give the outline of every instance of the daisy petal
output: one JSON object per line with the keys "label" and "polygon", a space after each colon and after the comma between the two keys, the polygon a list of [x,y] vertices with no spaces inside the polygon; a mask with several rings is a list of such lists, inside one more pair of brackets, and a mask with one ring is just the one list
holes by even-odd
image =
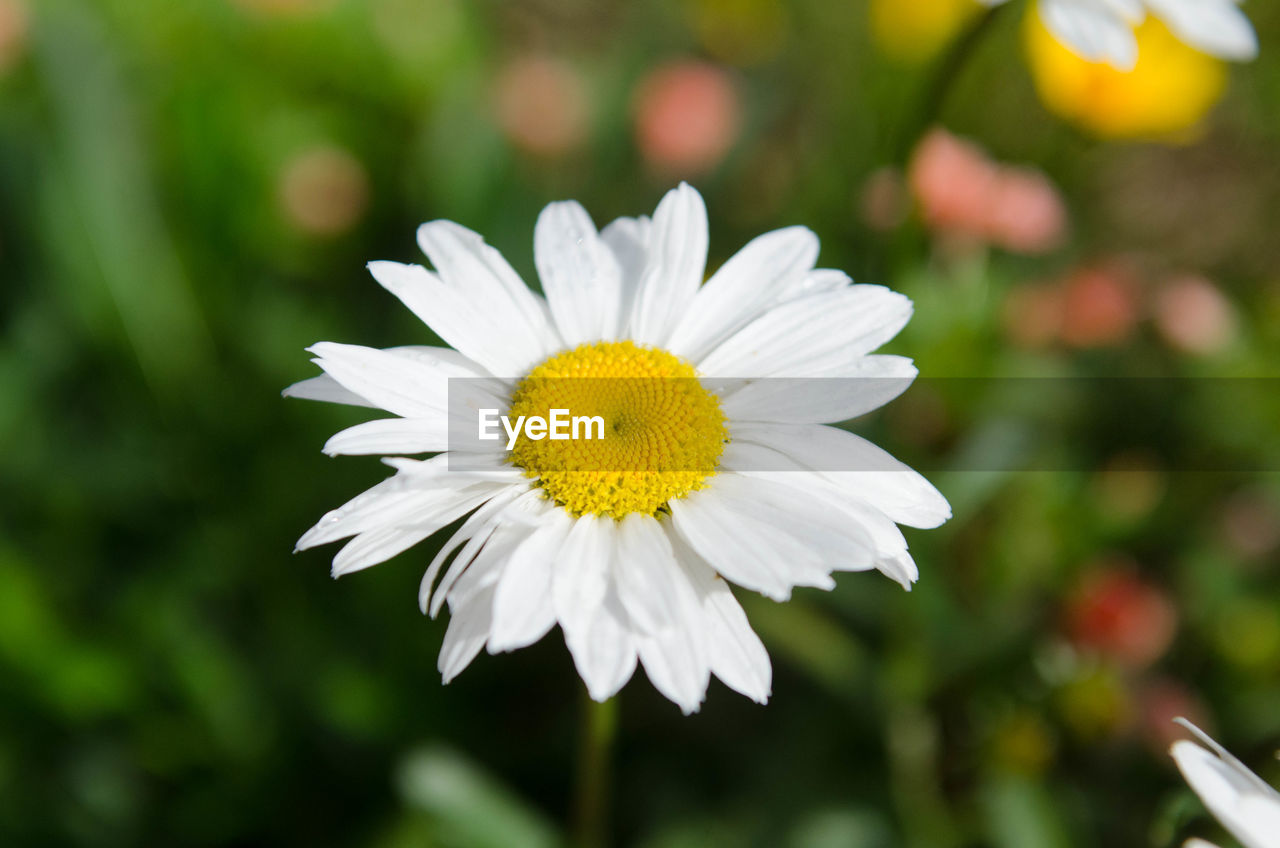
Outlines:
{"label": "daisy petal", "polygon": [[1061,41],[1086,60],[1096,62],[1105,61],[1121,71],[1131,71],[1137,62],[1138,47],[1136,38],[1128,22],[1104,7],[1077,0],[1041,0],[1039,12],[1046,26]]}
{"label": "daisy petal", "polygon": [[613,577],[620,600],[630,619],[641,632],[652,634],[669,630],[677,626],[680,617],[693,600],[688,584],[678,569],[668,537],[656,519],[646,515],[632,514],[617,524]]}
{"label": "daisy petal", "polygon": [[[522,522],[496,522],[492,532],[484,542],[479,542],[470,550],[465,549],[454,562],[441,582],[441,594],[446,595],[451,611],[459,605],[465,605],[480,592],[495,587],[502,576],[507,560],[531,534],[535,528]],[[512,508],[519,504],[518,499]]]}
{"label": "daisy petal", "polygon": [[1142,23],[1145,18],[1146,11],[1144,5],[1144,0],[1100,0],[1109,10],[1132,26],[1136,26]]}
{"label": "daisy petal", "polygon": [[1265,794],[1276,791],[1255,774],[1237,758],[1196,725],[1184,718],[1174,718],[1175,722],[1192,733],[1202,745],[1214,753],[1228,771],[1233,774],[1232,782],[1240,786],[1242,791],[1248,791],[1250,787],[1255,791]]}
{"label": "daisy petal", "polygon": [[314,361],[341,385],[380,407],[403,417],[435,417],[447,411],[448,372],[383,350],[355,345],[321,342],[307,349],[317,355]]}
{"label": "daisy petal", "polygon": [[[696,712],[704,699],[709,680],[710,670],[704,650],[693,650],[694,644],[688,631],[681,629],[659,634],[640,637],[637,641],[638,656],[650,681],[659,692],[679,706],[685,715]],[[694,612],[700,616],[700,609]]]}
{"label": "daisy petal", "polygon": [[559,562],[554,570],[552,591],[557,617],[568,638],[576,637],[592,626],[598,617],[597,613],[607,594],[611,561],[614,548],[612,521],[594,516],[583,516],[575,521],[561,550]]}
{"label": "daisy petal", "polygon": [[406,490],[402,479],[392,478],[362,493],[342,506],[327,513],[299,539],[295,546],[296,551],[304,550],[381,527],[408,524],[415,515],[424,514],[453,500],[453,493],[448,491],[430,492]]}
{"label": "daisy petal", "polygon": [[[372,530],[397,526],[408,526],[419,516],[428,516],[452,503],[455,497],[453,492],[422,492],[404,491],[401,480],[391,478],[361,494],[336,509],[328,512],[298,540],[294,550],[302,551]],[[380,489],[381,485],[391,485],[395,488]]]}
{"label": "daisy petal", "polygon": [[699,372],[710,377],[769,377],[812,376],[812,365],[838,353],[848,356],[870,353],[896,335],[911,317],[911,300],[884,287],[859,285],[792,300],[767,313],[733,335],[698,364]]}
{"label": "daisy petal", "polygon": [[702,282],[707,257],[708,229],[705,206],[699,193],[685,182],[662,199],[654,215],[647,266],[636,292],[629,320],[630,338],[639,344],[664,345],[677,319],[684,315]]}
{"label": "daisy petal", "polygon": [[1240,838],[1248,844],[1275,848],[1277,834],[1280,834],[1280,798],[1273,793],[1266,796],[1248,796],[1240,800],[1238,809],[1239,820],[1243,826],[1240,832]]}
{"label": "daisy petal", "polygon": [[[859,529],[872,543],[875,554],[870,564],[860,556],[846,564],[836,560],[832,565],[832,569],[859,571],[874,567],[893,579],[909,591],[918,577],[918,571],[907,550],[907,543],[897,525],[881,511],[817,472],[808,471],[776,451],[744,442],[734,442],[727,447],[721,468],[802,490],[815,499],[839,511],[850,525]],[[753,471],[749,468],[779,468],[784,470]]]}
{"label": "daisy petal", "polygon": [[[678,705],[686,715],[696,711],[705,697],[710,674],[710,664],[707,648],[707,620],[692,581],[676,561],[672,536],[654,519],[645,517],[635,519],[646,533],[658,533],[663,539],[661,546],[664,578],[668,585],[664,593],[668,608],[664,614],[668,624],[660,630],[638,635],[636,642],[638,655],[648,677],[657,690]],[[624,568],[629,565],[624,561],[619,564]],[[634,567],[638,559],[629,564]]]}
{"label": "daisy petal", "polygon": [[442,584],[440,592],[434,592],[436,578],[450,556],[468,544],[469,540],[479,537],[486,540],[493,530],[495,516],[499,515],[515,500],[525,493],[514,486],[498,491],[465,520],[462,526],[440,550],[429,565],[420,583],[419,594],[420,611],[434,618],[447,597],[446,587]]}
{"label": "daisy petal", "polygon": [[[518,377],[526,373],[548,353],[543,346],[529,338],[529,334],[519,335],[511,333],[503,321],[512,320],[523,326],[524,321],[510,317],[509,309],[490,308],[477,293],[454,289],[444,284],[441,279],[421,266],[382,261],[368,263],[368,268],[372,276],[451,346],[491,374],[501,377]],[[494,339],[503,339],[503,344],[494,344]]]}
{"label": "daisy petal", "polygon": [[949,519],[951,511],[946,499],[922,476],[867,440],[846,431],[820,425],[777,425],[744,423],[733,427],[733,439],[766,446],[794,460],[802,467],[814,469],[851,495],[873,505],[898,523],[914,527],[929,528],[937,526]]}
{"label": "daisy petal", "polygon": [[420,515],[415,515],[411,525],[383,527],[362,532],[340,550],[333,560],[332,575],[336,578],[383,562],[423,540],[459,518],[493,496],[493,487],[482,487],[478,492],[456,494],[453,498]]}
{"label": "daisy petal", "polygon": [[1257,36],[1248,18],[1232,0],[1145,0],[1151,9],[1181,40],[1198,49],[1223,59],[1250,60],[1255,59],[1258,51]]}
{"label": "daisy petal", "polygon": [[1224,761],[1215,754],[1190,741],[1182,740],[1172,745],[1171,754],[1188,783],[1217,819],[1248,848],[1269,848],[1275,843],[1272,838],[1277,831],[1269,828],[1280,818],[1280,799],[1272,789],[1264,784],[1261,791],[1255,784],[1256,777],[1246,769],[1244,775],[1232,764]]}
{"label": "daisy petal", "polygon": [[326,373],[318,376],[297,382],[283,390],[282,396],[290,397],[374,408],[378,406],[344,387]]}
{"label": "daisy petal", "polygon": [[503,563],[533,531],[534,526],[522,520],[521,516],[527,513],[531,501],[539,500],[537,492],[526,492],[513,500],[500,515],[481,528],[463,547],[441,579],[431,611],[432,618],[437,614],[440,602],[447,599],[451,609],[458,604],[464,604],[476,592],[496,583],[501,574]]}
{"label": "daisy petal", "polygon": [[322,449],[327,455],[413,454],[448,450],[448,433],[447,422],[442,418],[393,418],[366,422],[346,429],[331,437]]}
{"label": "daisy petal", "polygon": [[430,488],[421,488],[414,476],[402,473],[385,480],[336,509],[325,514],[297,543],[296,551],[324,544],[384,526],[409,526],[424,521],[432,521],[437,514],[447,514],[463,489],[482,496],[483,492],[474,485],[488,482],[486,474],[458,473],[445,473],[444,456],[417,464],[431,470],[421,474],[421,480],[431,480]]}
{"label": "daisy petal", "polygon": [[438,530],[439,526],[425,524],[409,527],[390,526],[371,530],[359,534],[344,546],[333,559],[331,574],[335,578],[379,564],[417,544]]}
{"label": "daisy petal", "polygon": [[750,382],[723,398],[721,409],[730,421],[743,421],[801,423],[829,423],[847,421],[875,410],[897,397],[908,388],[918,373],[911,360],[898,356],[874,355],[861,357],[840,379],[812,378],[767,379]]}
{"label": "daisy petal", "polygon": [[510,651],[530,645],[542,638],[555,624],[556,619],[551,590],[553,566],[572,525],[572,519],[562,510],[553,507],[547,509],[540,518],[541,523],[512,553],[498,582],[494,602],[494,622],[488,645],[489,652]]}
{"label": "daisy petal", "polygon": [[633,674],[638,659],[630,633],[622,623],[626,616],[615,596],[609,596],[596,606],[590,616],[582,619],[580,626],[565,631],[566,643],[573,657],[575,666],[587,687],[590,697],[601,702],[613,696]]}
{"label": "daisy petal", "polygon": [[493,589],[489,588],[472,599],[471,603],[453,610],[438,659],[438,668],[445,684],[450,683],[479,653],[488,638],[493,619]]}
{"label": "daisy petal", "polygon": [[563,344],[551,324],[546,303],[526,285],[497,250],[486,244],[480,235],[451,221],[440,220],[422,224],[416,233],[419,246],[432,262],[441,280],[451,289],[470,298],[505,328],[504,339],[508,346],[518,347],[533,363],[562,348]]}
{"label": "daisy petal", "polygon": [[580,343],[617,338],[622,284],[620,265],[613,252],[599,236],[588,214],[578,203],[569,201],[549,204],[539,216],[535,229],[535,259],[540,279],[561,338],[570,347]]}
{"label": "daisy petal", "polygon": [[829,589],[835,585],[829,574],[838,558],[842,563],[863,559],[867,568],[872,567],[874,548],[859,528],[850,526],[834,508],[788,486],[729,473],[717,475],[713,486],[670,503],[674,528],[691,548],[727,579],[779,601],[789,599],[792,587],[805,586]]}
{"label": "daisy petal", "polygon": [[698,593],[707,622],[708,657],[711,671],[727,686],[761,704],[766,703],[771,693],[771,663],[763,644],[751,628],[744,612],[727,584],[707,564],[682,542],[677,539],[675,545],[679,563]]}
{"label": "daisy petal", "polygon": [[848,275],[841,271],[833,269],[816,269],[804,275],[797,284],[789,288],[784,292],[783,301],[808,295],[840,290],[852,286],[852,280]]}
{"label": "daisy petal", "polygon": [[812,231],[803,227],[791,227],[762,235],[751,241],[726,262],[697,292],[689,309],[682,317],[667,346],[672,352],[692,361],[698,361],[717,344],[759,315],[762,308],[776,300],[788,289],[800,283],[806,273],[812,270],[819,251],[818,239]]}

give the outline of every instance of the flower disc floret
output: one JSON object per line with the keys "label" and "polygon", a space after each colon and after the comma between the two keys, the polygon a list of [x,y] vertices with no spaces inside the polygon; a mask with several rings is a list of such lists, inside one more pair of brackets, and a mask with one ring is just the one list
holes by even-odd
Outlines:
{"label": "flower disc floret", "polygon": [[588,343],[555,355],[538,366],[516,386],[508,416],[552,418],[552,410],[566,410],[573,418],[603,418],[603,438],[590,426],[579,429],[576,439],[518,439],[508,460],[538,480],[546,495],[574,516],[597,514],[619,519],[633,513],[656,515],[672,500],[704,487],[715,472],[729,436],[718,397],[701,385],[693,366],[669,352],[624,341]]}

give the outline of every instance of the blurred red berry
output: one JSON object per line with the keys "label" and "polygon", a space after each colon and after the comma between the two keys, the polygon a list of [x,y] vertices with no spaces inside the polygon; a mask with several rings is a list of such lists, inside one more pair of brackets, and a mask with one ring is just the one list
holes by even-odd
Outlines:
{"label": "blurred red berry", "polygon": [[1140,579],[1121,564],[1108,564],[1085,579],[1068,601],[1065,613],[1067,635],[1078,647],[1096,651],[1132,668],[1146,667],[1162,656],[1171,644],[1177,627],[1177,612],[1172,602],[1162,591]]}

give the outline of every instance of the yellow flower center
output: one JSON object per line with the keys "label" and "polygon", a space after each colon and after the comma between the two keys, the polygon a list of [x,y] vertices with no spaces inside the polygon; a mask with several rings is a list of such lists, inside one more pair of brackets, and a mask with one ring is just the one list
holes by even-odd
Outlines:
{"label": "yellow flower center", "polygon": [[1134,33],[1138,44],[1138,61],[1132,71],[1120,71],[1105,63],[1085,61],[1056,39],[1034,9],[1027,13],[1024,33],[1032,76],[1041,99],[1050,110],[1104,138],[1175,139],[1189,137],[1224,91],[1227,75],[1225,63],[1182,42],[1162,23],[1150,13]]}
{"label": "yellow flower center", "polygon": [[508,460],[538,480],[546,495],[573,515],[596,514],[619,518],[631,513],[656,514],[670,501],[704,487],[717,468],[728,434],[718,398],[700,384],[692,365],[670,353],[625,341],[588,343],[556,355],[539,365],[516,386],[508,416],[513,422],[520,416],[552,419],[552,410],[563,410],[574,419],[602,418],[602,426],[584,422],[573,438],[530,438],[527,433],[518,437]]}

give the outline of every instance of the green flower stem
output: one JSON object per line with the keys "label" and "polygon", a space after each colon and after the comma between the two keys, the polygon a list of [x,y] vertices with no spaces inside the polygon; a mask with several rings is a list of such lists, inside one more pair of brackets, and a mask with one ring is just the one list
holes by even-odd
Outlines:
{"label": "green flower stem", "polygon": [[961,35],[954,39],[934,69],[914,111],[905,123],[897,145],[895,163],[901,166],[906,164],[919,141],[932,125],[940,119],[952,90],[967,64],[976,53],[978,47],[1003,9],[1010,4],[1006,3],[991,8],[978,16]]}
{"label": "green flower stem", "polygon": [[574,820],[574,845],[578,848],[605,848],[609,843],[608,828],[611,788],[611,761],[618,720],[618,697],[614,696],[603,703],[596,703],[584,691],[580,749],[577,767],[577,781]]}

